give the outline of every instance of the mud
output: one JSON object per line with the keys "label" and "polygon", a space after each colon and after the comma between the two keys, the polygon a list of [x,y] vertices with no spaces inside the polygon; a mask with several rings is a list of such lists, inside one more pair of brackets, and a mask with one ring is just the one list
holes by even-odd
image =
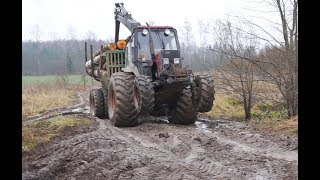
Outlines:
{"label": "mud", "polygon": [[[193,125],[185,126],[168,124],[166,117],[144,117],[138,126],[129,128],[121,128],[113,127],[107,119],[90,118],[93,123],[89,126],[81,126],[64,131],[63,135],[49,143],[45,144],[30,152],[23,154],[23,179],[66,179],[70,180],[79,179],[298,179],[298,154],[297,150],[298,142],[296,138],[288,137],[273,137],[259,134],[243,123],[219,120],[209,120],[201,118]],[[84,99],[86,106],[88,106],[88,92],[80,94]]]}

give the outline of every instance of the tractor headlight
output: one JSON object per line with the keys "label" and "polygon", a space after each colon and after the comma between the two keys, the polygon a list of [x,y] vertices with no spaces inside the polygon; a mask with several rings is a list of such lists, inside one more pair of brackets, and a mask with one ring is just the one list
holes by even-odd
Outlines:
{"label": "tractor headlight", "polygon": [[180,62],[180,58],[174,58],[174,64],[179,64]]}
{"label": "tractor headlight", "polygon": [[169,29],[165,29],[164,34],[166,36],[168,36],[169,35],[171,31]]}
{"label": "tractor headlight", "polygon": [[169,58],[163,58],[163,64],[169,64]]}
{"label": "tractor headlight", "polygon": [[142,31],[142,35],[145,36],[148,34],[148,30],[147,29],[143,29]]}

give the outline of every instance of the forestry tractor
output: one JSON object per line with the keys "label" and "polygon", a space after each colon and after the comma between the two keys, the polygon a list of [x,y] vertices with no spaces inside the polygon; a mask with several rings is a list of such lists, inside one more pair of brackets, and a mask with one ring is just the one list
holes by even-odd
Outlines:
{"label": "forestry tractor", "polygon": [[[213,105],[214,97],[214,82],[211,75],[195,75],[188,66],[183,66],[178,37],[176,29],[169,26],[151,26],[147,23],[143,25],[133,19],[131,14],[125,9],[123,3],[115,3],[115,42],[101,47],[93,53],[91,44],[90,51],[91,60],[87,61],[87,44],[85,41],[85,62],[86,72],[97,81],[101,82],[102,87],[98,89],[92,89],[90,92],[90,113],[94,116],[103,119],[109,119],[114,126],[122,127],[138,125],[138,116],[167,116],[169,123],[181,124],[186,125],[195,123],[198,112],[206,112],[210,111]],[[120,22],[130,30],[131,35],[125,39],[119,39]]]}

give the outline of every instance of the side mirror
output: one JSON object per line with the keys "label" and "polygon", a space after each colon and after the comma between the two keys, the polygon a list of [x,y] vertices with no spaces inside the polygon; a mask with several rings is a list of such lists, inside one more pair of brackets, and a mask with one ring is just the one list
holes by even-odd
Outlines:
{"label": "side mirror", "polygon": [[184,60],[184,57],[181,57],[181,61]]}

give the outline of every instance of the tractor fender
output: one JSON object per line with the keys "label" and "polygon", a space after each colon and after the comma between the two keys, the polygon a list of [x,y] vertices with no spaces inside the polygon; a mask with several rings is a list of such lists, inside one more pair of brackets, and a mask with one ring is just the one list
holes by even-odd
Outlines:
{"label": "tractor fender", "polygon": [[136,77],[140,75],[140,74],[137,67],[135,66],[130,66],[120,69],[124,72],[128,72],[127,73],[131,72],[134,73],[134,74]]}

